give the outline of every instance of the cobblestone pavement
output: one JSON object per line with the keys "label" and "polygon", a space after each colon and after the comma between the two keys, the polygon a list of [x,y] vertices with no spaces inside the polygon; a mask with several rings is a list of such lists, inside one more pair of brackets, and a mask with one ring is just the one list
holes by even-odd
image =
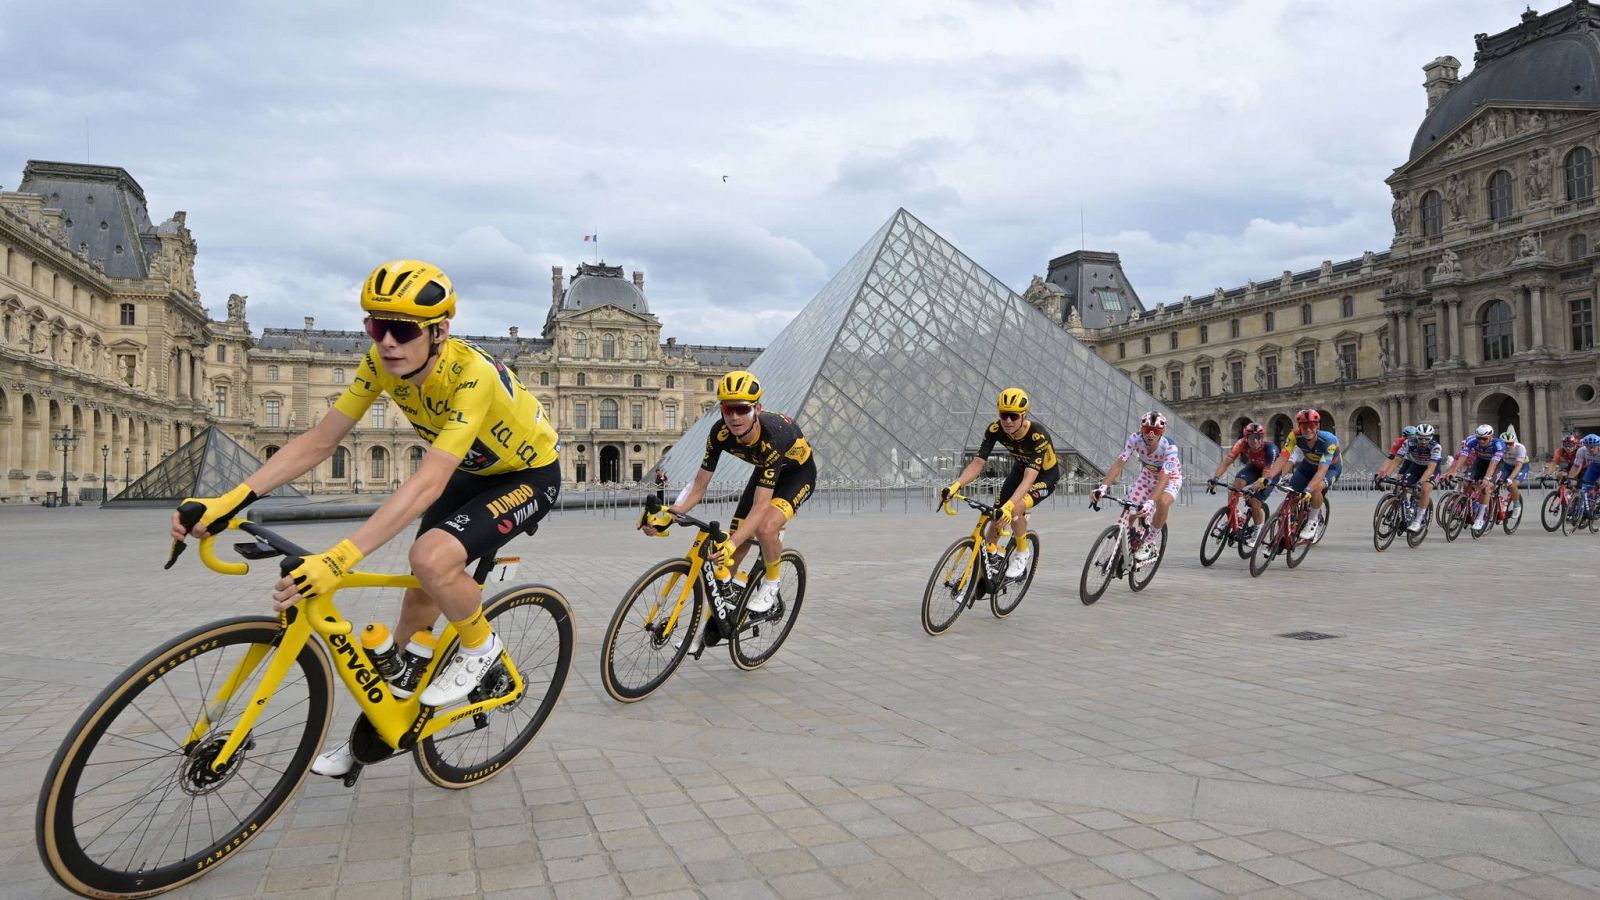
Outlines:
{"label": "cobblestone pavement", "polygon": [[[1061,503],[1035,517],[1044,553],[1039,578],[1017,613],[1001,622],[978,606],[936,640],[917,625],[921,593],[937,554],[972,523],[925,512],[846,513],[807,508],[788,536],[807,556],[811,579],[799,626],[779,655],[758,673],[739,673],[718,648],[685,665],[653,698],[622,707],[600,688],[598,641],[621,594],[647,565],[687,546],[687,533],[653,541],[630,531],[631,514],[560,513],[536,536],[511,545],[526,556],[522,575],[560,587],[575,607],[580,645],[571,680],[551,724],[508,773],[464,793],[433,789],[402,758],[368,770],[354,791],[324,780],[309,784],[266,834],[179,896],[504,897],[600,898],[633,895],[728,897],[1600,897],[1600,680],[1593,538],[1545,534],[1531,514],[1517,533],[1371,551],[1370,495],[1340,494],[1331,533],[1297,571],[1278,564],[1254,580],[1231,550],[1209,571],[1197,562],[1198,534],[1217,499],[1174,510],[1170,553],[1146,593],[1115,583],[1093,608],[1077,602],[1077,578],[1092,537],[1113,518]],[[228,579],[205,571],[192,556],[163,573],[164,513],[0,508],[6,666],[0,696],[0,897],[62,897],[37,860],[32,817],[44,766],[86,701],[135,657],[179,631],[214,618],[266,610],[267,574]],[[344,599],[350,618],[392,620],[396,591]],[[325,547],[349,531],[348,522],[286,526],[303,545]],[[364,563],[371,571],[403,566],[403,542]],[[1276,636],[1303,629],[1339,635],[1311,643]],[[347,725],[354,705],[341,697],[335,731]]]}

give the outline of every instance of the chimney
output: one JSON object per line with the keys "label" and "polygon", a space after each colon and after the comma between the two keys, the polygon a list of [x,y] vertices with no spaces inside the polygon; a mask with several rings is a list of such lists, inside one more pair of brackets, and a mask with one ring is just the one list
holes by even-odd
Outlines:
{"label": "chimney", "polygon": [[509,337],[513,340],[518,340],[519,329],[516,325],[509,326]]}
{"label": "chimney", "polygon": [[562,267],[558,266],[552,266],[552,304],[558,307],[562,298],[563,291],[562,287],[563,273]]}
{"label": "chimney", "polygon": [[315,318],[311,316],[306,316],[304,319],[304,327],[307,332],[315,328]]}
{"label": "chimney", "polygon": [[640,292],[642,295],[644,288],[644,272],[636,270],[632,272],[632,280],[634,285]]}
{"label": "chimney", "polygon": [[666,340],[666,345],[669,347],[676,347],[676,337],[668,337]]}
{"label": "chimney", "polygon": [[1449,91],[1461,82],[1458,76],[1461,62],[1452,56],[1443,56],[1437,58],[1422,68],[1426,76],[1424,86],[1427,93],[1427,109],[1430,113]]}

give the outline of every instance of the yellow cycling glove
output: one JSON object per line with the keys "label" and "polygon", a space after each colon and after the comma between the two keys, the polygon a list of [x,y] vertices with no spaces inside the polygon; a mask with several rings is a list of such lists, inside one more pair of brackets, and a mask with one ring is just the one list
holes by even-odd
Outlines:
{"label": "yellow cycling glove", "polygon": [[301,598],[308,599],[325,596],[335,588],[340,578],[363,559],[365,555],[347,538],[323,553],[306,557],[289,573]]}
{"label": "yellow cycling glove", "polygon": [[674,513],[668,508],[664,507],[653,513],[648,512],[642,513],[642,520],[641,524],[649,526],[652,530],[646,532],[651,536],[666,536],[674,520]]}
{"label": "yellow cycling glove", "polygon": [[1008,500],[998,508],[997,513],[1002,524],[1008,524],[1012,521],[1014,514],[1014,506],[1013,501]]}
{"label": "yellow cycling glove", "polygon": [[197,525],[210,534],[215,534],[225,529],[232,518],[259,497],[245,482],[219,497],[211,498],[185,498],[178,508],[181,523],[192,531]]}

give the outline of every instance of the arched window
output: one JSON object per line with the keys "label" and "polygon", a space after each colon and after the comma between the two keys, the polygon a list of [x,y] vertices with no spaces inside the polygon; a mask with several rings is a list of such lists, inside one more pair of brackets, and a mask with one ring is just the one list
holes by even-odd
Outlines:
{"label": "arched window", "polygon": [[1502,300],[1495,300],[1486,306],[1481,318],[1483,333],[1483,356],[1485,361],[1509,359],[1514,350],[1512,313],[1510,305]]}
{"label": "arched window", "polygon": [[618,404],[616,400],[609,398],[601,400],[600,409],[600,429],[613,429],[618,427]]}
{"label": "arched window", "polygon": [[586,386],[586,373],[580,372],[577,375],[577,382],[576,382],[578,386]]}
{"label": "arched window", "polygon": [[339,384],[345,383],[345,369],[341,368],[335,368],[333,371],[333,379],[334,383]]}
{"label": "arched window", "polygon": [[369,456],[369,477],[373,480],[381,480],[387,477],[388,454],[384,447],[375,446],[371,448]]}
{"label": "arched window", "polygon": [[263,449],[263,460],[270,460],[280,449],[278,446],[270,445]]}
{"label": "arched window", "polygon": [[588,339],[586,333],[578,333],[573,337],[574,356],[578,358],[586,358],[588,355]]}
{"label": "arched window", "polygon": [[711,378],[707,378],[705,382],[705,389],[707,392],[711,392],[715,390],[715,380]]}
{"label": "arched window", "polygon": [[1510,174],[1504,170],[1498,170],[1490,176],[1487,189],[1489,219],[1497,221],[1510,217],[1513,211],[1512,182]]}
{"label": "arched window", "polygon": [[1575,148],[1567,155],[1564,168],[1565,172],[1566,198],[1570,201],[1590,198],[1594,190],[1594,177],[1593,154],[1587,147],[1580,146]]}
{"label": "arched window", "polygon": [[631,358],[638,359],[643,359],[644,355],[643,340],[641,335],[635,334],[630,337],[630,352]]}
{"label": "arched window", "polygon": [[540,373],[540,386],[548,386],[550,383],[550,373],[547,371]]}
{"label": "arched window", "polygon": [[615,358],[616,341],[615,334],[607,333],[602,336],[601,344],[602,350],[602,358],[607,359],[611,359]]}
{"label": "arched window", "polygon": [[669,374],[666,378],[666,382],[665,386],[668,388],[675,388],[675,376]]}
{"label": "arched window", "polygon": [[1443,203],[1441,194],[1437,191],[1429,191],[1423,197],[1421,203],[1421,209],[1422,231],[1425,238],[1439,237],[1442,233],[1443,227]]}
{"label": "arched window", "polygon": [[1313,321],[1313,311],[1311,303],[1306,303],[1301,305],[1301,317],[1302,325],[1310,325]]}
{"label": "arched window", "polygon": [[330,477],[335,480],[342,480],[347,478],[349,452],[345,447],[339,447],[332,456]]}
{"label": "arched window", "polygon": [[632,377],[632,383],[633,387],[638,388],[642,387],[642,374],[634,374]]}
{"label": "arched window", "polygon": [[425,451],[423,447],[415,446],[408,451],[410,470],[410,475],[415,475],[419,470],[425,455]]}

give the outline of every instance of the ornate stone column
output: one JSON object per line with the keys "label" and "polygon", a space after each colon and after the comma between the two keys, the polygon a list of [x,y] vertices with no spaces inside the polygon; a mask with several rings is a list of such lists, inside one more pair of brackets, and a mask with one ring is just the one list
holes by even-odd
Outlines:
{"label": "ornate stone column", "polygon": [[1471,429],[1467,422],[1464,403],[1465,389],[1459,388],[1452,388],[1447,390],[1455,428],[1455,435],[1454,439],[1458,441],[1468,433]]}
{"label": "ornate stone column", "polygon": [[1543,285],[1535,284],[1529,287],[1529,303],[1532,337],[1532,344],[1529,350],[1542,351],[1545,347]]}

